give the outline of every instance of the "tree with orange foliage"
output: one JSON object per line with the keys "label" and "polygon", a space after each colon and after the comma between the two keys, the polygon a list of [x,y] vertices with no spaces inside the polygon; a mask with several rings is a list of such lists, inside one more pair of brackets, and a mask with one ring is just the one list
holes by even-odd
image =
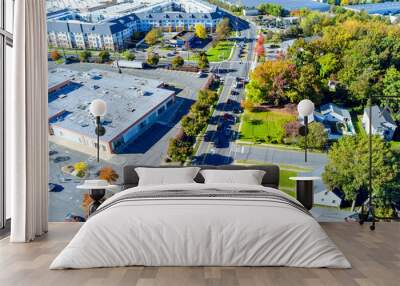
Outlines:
{"label": "tree with orange foliage", "polygon": [[255,52],[257,57],[264,57],[265,53],[264,44],[264,38],[262,34],[262,32],[260,32],[257,38],[257,42],[255,48]]}
{"label": "tree with orange foliage", "polygon": [[55,61],[59,60],[61,57],[60,53],[56,50],[54,50],[50,53],[52,54],[50,55],[52,60]]}
{"label": "tree with orange foliage", "polygon": [[110,183],[116,182],[118,180],[119,176],[113,169],[112,167],[104,167],[99,171],[99,175],[98,175],[100,179],[108,181]]}
{"label": "tree with orange foliage", "polygon": [[265,50],[263,45],[257,45],[256,48],[255,52],[258,58],[259,57],[263,57],[265,54]]}
{"label": "tree with orange foliage", "polygon": [[294,83],[298,75],[295,65],[289,61],[285,60],[275,60],[273,61],[267,61],[264,63],[257,66],[250,76],[251,81],[246,87],[246,98],[256,103],[260,103],[264,102],[272,104],[279,105],[286,102],[291,98],[294,86]]}

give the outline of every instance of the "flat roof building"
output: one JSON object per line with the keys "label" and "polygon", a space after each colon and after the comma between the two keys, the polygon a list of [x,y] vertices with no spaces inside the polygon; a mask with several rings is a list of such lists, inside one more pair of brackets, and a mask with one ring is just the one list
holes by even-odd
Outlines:
{"label": "flat roof building", "polygon": [[[128,143],[134,140],[142,133],[154,124],[165,111],[175,103],[175,92],[162,88],[163,83],[159,81],[94,69],[87,72],[79,72],[66,69],[57,69],[49,72],[49,106],[48,110],[50,135],[59,137],[65,140],[72,141],[96,149],[97,143],[95,132],[95,121],[89,110],[90,103],[95,99],[103,99],[107,104],[107,113],[101,122],[106,129],[105,135],[100,138],[100,145],[102,152],[116,153]],[[55,90],[54,86],[61,86]]]}

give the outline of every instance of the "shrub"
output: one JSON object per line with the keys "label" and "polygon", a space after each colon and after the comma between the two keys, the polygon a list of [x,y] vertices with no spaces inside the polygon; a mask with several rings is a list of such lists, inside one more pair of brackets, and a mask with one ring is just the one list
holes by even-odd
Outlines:
{"label": "shrub", "polygon": [[50,55],[52,60],[55,61],[59,60],[61,57],[60,53],[56,50],[54,50],[50,53],[52,54]]}
{"label": "shrub", "polygon": [[74,167],[74,170],[78,173],[82,171],[82,172],[86,172],[88,169],[88,164],[85,162],[82,161],[75,163],[73,167]]}
{"label": "shrub", "polygon": [[180,56],[176,56],[172,61],[172,67],[175,69],[179,67],[182,67],[184,64],[184,59]]}
{"label": "shrub", "polygon": [[[308,127],[307,144],[309,148],[316,149],[323,149],[325,146],[328,140],[328,138],[324,125],[318,122],[312,122]],[[299,147],[304,148],[305,144],[305,138],[304,136],[300,136],[298,142]]]}
{"label": "shrub", "polygon": [[110,59],[110,53],[107,51],[101,51],[98,56],[99,56],[100,60],[101,63],[108,62]]}
{"label": "shrub", "polygon": [[100,169],[99,174],[98,173],[99,178],[107,181],[110,183],[116,182],[118,180],[119,176],[112,167],[102,167],[104,168]]}
{"label": "shrub", "polygon": [[209,61],[207,55],[203,50],[202,52],[200,52],[198,60],[198,67],[201,69],[205,69],[209,67]]}
{"label": "shrub", "polygon": [[87,50],[83,51],[80,54],[80,58],[81,62],[88,62],[88,61],[91,56],[91,52],[89,51],[85,51]]}
{"label": "shrub", "polygon": [[147,57],[147,62],[149,65],[153,65],[154,66],[158,64],[160,58],[158,54],[153,52],[148,52]]}
{"label": "shrub", "polygon": [[133,61],[135,58],[135,54],[132,52],[128,50],[126,50],[123,54],[123,56],[126,60],[131,61]]}
{"label": "shrub", "polygon": [[285,124],[284,128],[285,130],[285,137],[295,137],[299,135],[299,130],[301,126],[301,124],[299,121],[295,120],[293,121],[291,121]]}

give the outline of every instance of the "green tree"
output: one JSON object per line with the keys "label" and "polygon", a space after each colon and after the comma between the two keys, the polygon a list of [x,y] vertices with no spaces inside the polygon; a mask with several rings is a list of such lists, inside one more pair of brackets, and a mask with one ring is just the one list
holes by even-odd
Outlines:
{"label": "green tree", "polygon": [[89,51],[85,50],[81,52],[79,56],[80,56],[80,61],[83,62],[88,62],[90,57],[91,57],[91,52]]}
{"label": "green tree", "polygon": [[192,116],[184,116],[181,121],[181,125],[183,130],[186,135],[193,137],[197,136],[203,129],[206,125],[206,120],[202,120],[201,118],[196,118]]}
{"label": "green tree", "polygon": [[[324,183],[328,185],[331,189],[338,188],[345,193],[346,199],[354,201],[360,190],[368,190],[369,174],[369,150],[368,137],[359,135],[357,136],[343,136],[338,142],[333,144],[332,148],[328,151],[328,162],[322,175]],[[373,150],[372,163],[372,179],[373,195],[380,195],[385,192],[393,183],[399,175],[399,162],[392,151],[389,144],[385,142],[378,136],[373,136],[372,141]]]}
{"label": "green tree", "polygon": [[334,53],[328,53],[319,57],[318,60],[317,60],[320,66],[320,73],[321,77],[325,77],[329,76],[332,72],[335,72],[338,66],[338,62]]}
{"label": "green tree", "polygon": [[167,153],[168,155],[173,161],[178,162],[184,163],[188,157],[190,157],[193,153],[193,147],[191,142],[181,139],[173,138],[175,139],[171,139],[169,144]]}
{"label": "green tree", "polygon": [[300,26],[306,36],[311,36],[317,34],[321,34],[323,29],[323,27],[325,27],[331,24],[332,20],[330,16],[324,14],[316,11],[312,11],[312,12],[307,13],[307,15],[301,19]]}
{"label": "green tree", "polygon": [[162,32],[161,30],[157,28],[153,28],[147,33],[144,39],[145,43],[150,46],[151,46],[155,44],[159,41],[161,40],[162,36]]}
{"label": "green tree", "polygon": [[229,35],[231,31],[230,22],[228,18],[225,18],[219,22],[216,27],[216,40],[218,41],[222,39],[225,39],[230,36]]}
{"label": "green tree", "polygon": [[123,56],[126,60],[131,61],[135,60],[135,54],[131,51],[127,50],[123,52]]}
{"label": "green tree", "polygon": [[[396,96],[400,96],[400,71],[396,69],[396,68],[392,66],[386,72],[383,81],[384,86],[383,91],[383,95],[391,97]],[[395,120],[400,120],[400,102],[399,100],[392,99],[387,101],[388,105],[393,109],[392,115]]]}
{"label": "green tree", "polygon": [[172,67],[175,69],[183,66],[184,64],[184,59],[180,56],[176,56],[172,61]]}
{"label": "green tree", "polygon": [[214,91],[208,89],[206,90],[200,90],[198,93],[198,97],[197,101],[201,104],[209,105],[209,106],[213,105],[217,102],[218,98],[218,93],[217,93]]}
{"label": "green tree", "polygon": [[298,73],[297,77],[294,81],[293,86],[296,92],[287,93],[287,97],[289,98],[291,102],[298,102],[305,98],[312,100],[315,104],[320,105],[323,96],[321,92],[321,82],[318,71],[313,64],[306,64],[298,69]]}
{"label": "green tree", "polygon": [[250,80],[250,82],[246,85],[245,89],[246,101],[249,101],[253,103],[260,104],[266,101],[266,95],[265,93],[256,80]]}
{"label": "green tree", "polygon": [[199,53],[198,63],[198,67],[202,70],[203,70],[209,67],[209,62],[208,57],[206,53],[206,52],[203,51]]}
{"label": "green tree", "polygon": [[107,51],[101,51],[98,55],[100,59],[100,60],[102,63],[107,62],[110,60],[110,53]]}
{"label": "green tree", "polygon": [[195,27],[195,34],[197,38],[202,39],[206,39],[208,37],[206,28],[205,27],[203,24],[196,24]]}
{"label": "green tree", "polygon": [[190,111],[194,117],[196,117],[200,118],[204,120],[208,120],[207,119],[210,114],[210,105],[202,103],[203,102],[195,102],[191,107]]}
{"label": "green tree", "polygon": [[158,53],[154,53],[153,51],[149,51],[147,54],[147,63],[150,65],[154,66],[158,64],[160,58]]}
{"label": "green tree", "polygon": [[262,14],[266,14],[278,17],[280,16],[284,16],[285,12],[282,6],[277,4],[269,3],[264,3],[259,5],[258,4],[257,8],[261,13]]}
{"label": "green tree", "polygon": [[[313,149],[320,149],[320,150],[324,148],[328,140],[328,136],[325,130],[325,128],[323,124],[318,122],[312,122],[308,127],[307,144],[308,148]],[[305,137],[301,136],[300,135],[298,142],[299,147],[304,148],[305,144]]]}

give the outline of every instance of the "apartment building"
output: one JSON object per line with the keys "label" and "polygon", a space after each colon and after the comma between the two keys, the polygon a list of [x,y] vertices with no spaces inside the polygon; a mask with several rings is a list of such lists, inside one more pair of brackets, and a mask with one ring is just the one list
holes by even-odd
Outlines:
{"label": "apartment building", "polygon": [[83,13],[78,10],[66,9],[51,12],[47,14],[48,40],[49,46],[65,48],[118,50],[126,48],[130,44],[133,33],[138,31],[143,32],[149,31],[154,27],[160,28],[169,31],[177,31],[192,30],[196,24],[203,24],[209,31],[214,31],[219,21],[223,18],[224,14],[218,7],[201,1],[194,0],[181,2],[175,0],[167,2],[154,4],[143,8],[139,8],[133,11],[117,13],[114,8],[112,13],[103,8],[103,15],[101,10],[97,10],[95,15],[88,12]]}

